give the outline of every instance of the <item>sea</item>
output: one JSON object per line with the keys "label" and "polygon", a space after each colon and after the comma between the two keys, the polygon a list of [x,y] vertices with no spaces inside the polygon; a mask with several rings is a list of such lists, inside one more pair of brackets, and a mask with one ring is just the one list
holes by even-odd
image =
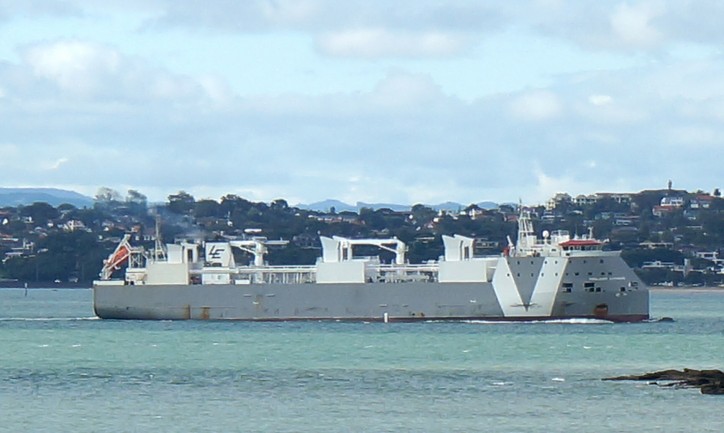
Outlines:
{"label": "sea", "polygon": [[675,321],[626,324],[579,320],[523,323],[447,322],[392,323],[292,322],[270,323],[174,321],[116,321],[95,318],[90,289],[1,289],[0,294],[0,432],[562,432],[724,432],[724,396],[702,395],[697,389],[662,387],[646,383],[605,381],[601,378],[673,368],[724,369],[724,290],[661,290],[651,292],[651,313],[656,318],[670,317]]}

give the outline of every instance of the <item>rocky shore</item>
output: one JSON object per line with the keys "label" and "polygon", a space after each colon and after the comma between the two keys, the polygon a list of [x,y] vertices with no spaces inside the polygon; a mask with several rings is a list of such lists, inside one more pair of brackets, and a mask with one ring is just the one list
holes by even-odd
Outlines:
{"label": "rocky shore", "polygon": [[702,394],[724,395],[724,373],[720,370],[697,370],[691,369],[675,370],[671,369],[637,375],[631,375],[605,378],[602,380],[617,381],[646,381],[659,386],[669,386],[689,388],[699,388]]}

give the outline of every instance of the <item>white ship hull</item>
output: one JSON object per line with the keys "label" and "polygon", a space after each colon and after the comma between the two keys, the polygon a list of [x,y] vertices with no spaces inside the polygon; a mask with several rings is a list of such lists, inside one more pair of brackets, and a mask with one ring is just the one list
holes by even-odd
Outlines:
{"label": "white ship hull", "polygon": [[163,320],[256,320],[263,321],[286,320],[410,321],[419,320],[531,320],[587,318],[632,322],[649,319],[649,297],[647,289],[618,255],[592,258],[499,257],[491,282],[435,282],[295,284],[198,284],[118,285],[111,282],[98,282],[94,287],[94,308],[99,317],[109,319]]}

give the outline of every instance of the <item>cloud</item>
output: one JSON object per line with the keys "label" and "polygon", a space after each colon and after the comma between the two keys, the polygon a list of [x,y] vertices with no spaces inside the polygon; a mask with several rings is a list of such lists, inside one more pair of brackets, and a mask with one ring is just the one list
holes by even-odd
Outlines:
{"label": "cloud", "polygon": [[65,157],[62,157],[54,161],[42,164],[43,168],[47,170],[57,170],[63,165],[69,161],[69,158]]}
{"label": "cloud", "polygon": [[524,93],[513,100],[510,105],[510,110],[514,116],[524,120],[539,121],[551,119],[560,115],[562,111],[562,105],[558,97],[552,92],[539,90],[541,91],[533,91]]}
{"label": "cloud", "polygon": [[209,2],[194,0],[181,2],[167,2],[160,13],[146,21],[143,28],[160,32],[169,29],[201,29],[212,32],[252,33],[267,32],[292,32],[308,35],[320,53],[334,57],[383,58],[399,58],[444,57],[464,53],[480,41],[480,34],[490,34],[501,27],[502,17],[495,8],[484,5],[443,3],[435,1],[413,2],[391,2],[376,0],[351,0],[343,2],[331,0],[262,0],[239,2]]}
{"label": "cloud", "polygon": [[379,82],[371,94],[371,101],[377,105],[390,108],[399,107],[404,107],[408,110],[423,107],[428,103],[437,103],[444,98],[439,85],[433,81],[432,77],[413,74],[398,71],[389,73],[383,80]]}
{"label": "cloud", "polygon": [[594,94],[589,96],[588,100],[592,105],[597,106],[602,106],[611,104],[613,102],[613,98],[612,97],[608,95],[598,94]]}
{"label": "cloud", "polygon": [[702,158],[720,149],[724,111],[724,61],[713,59],[702,63],[678,62],[614,71],[601,71],[553,77],[549,86],[465,100],[446,94],[432,73],[418,72],[410,64],[393,67],[367,91],[308,94],[301,93],[235,95],[222,77],[180,75],[114,46],[77,39],[64,39],[25,45],[18,61],[0,61],[0,86],[7,94],[0,101],[2,167],[5,185],[31,183],[84,186],[91,194],[100,186],[138,189],[155,201],[183,188],[199,196],[217,198],[226,193],[237,193],[256,200],[312,201],[332,197],[348,200],[413,202],[503,200],[545,201],[546,195],[564,190],[574,193],[648,188],[672,179],[687,179],[693,189],[709,186],[720,169],[717,158]]}
{"label": "cloud", "polygon": [[72,1],[58,0],[7,0],[0,3],[0,23],[11,20],[16,17],[29,17],[33,18],[42,17],[77,17],[82,15],[82,10],[79,6],[74,5]]}
{"label": "cloud", "polygon": [[661,33],[654,27],[652,22],[662,11],[651,3],[643,3],[632,6],[625,3],[617,6],[611,15],[610,20],[612,30],[614,35],[623,43],[629,46],[638,47],[649,47],[657,45],[660,41],[662,37]]}
{"label": "cloud", "polygon": [[51,44],[37,44],[29,47],[24,54],[25,60],[34,75],[54,82],[62,90],[78,94],[86,94],[95,93],[102,84],[100,81],[106,77],[114,75],[118,70],[120,59],[119,54],[113,50],[108,49],[96,44],[77,41],[63,41]]}
{"label": "cloud", "polygon": [[467,2],[455,3],[436,1],[420,1],[404,0],[393,2],[382,0],[348,0],[344,2],[332,0],[251,0],[243,2],[227,1],[206,2],[199,0],[189,0],[182,2],[164,1],[160,12],[149,24],[157,28],[172,27],[199,27],[222,31],[254,32],[275,29],[324,32],[337,29],[378,26],[389,29],[428,30],[435,28],[442,30],[467,30],[496,29],[504,18],[497,6]]}
{"label": "cloud", "polygon": [[502,25],[508,28],[512,26],[545,36],[561,40],[593,52],[604,51],[629,53],[636,52],[658,57],[683,44],[701,44],[715,48],[724,43],[724,31],[719,18],[724,12],[724,5],[720,2],[694,2],[674,0],[637,0],[621,2],[603,2],[595,0],[530,0],[521,2],[496,2],[492,5],[507,19]]}
{"label": "cloud", "polygon": [[14,93],[29,97],[33,95],[47,100],[49,94],[80,100],[92,101],[107,100],[127,103],[133,101],[147,101],[150,95],[155,102],[165,101],[220,101],[226,97],[231,97],[229,87],[219,80],[206,77],[199,80],[174,74],[155,67],[142,60],[124,55],[114,47],[93,42],[73,39],[63,39],[36,43],[25,46],[20,51],[23,63],[16,67],[7,68],[15,75],[28,75],[35,80],[18,80]]}
{"label": "cloud", "polygon": [[[181,30],[257,35],[263,32],[297,33],[315,41],[321,52],[336,56],[371,58],[397,56],[405,58],[426,56],[463,55],[489,36],[509,32],[521,32],[559,39],[587,50],[648,53],[657,56],[681,44],[702,44],[717,50],[724,41],[724,28],[719,19],[724,13],[724,3],[711,1],[694,2],[674,0],[635,0],[623,2],[604,2],[596,0],[537,0],[473,2],[457,2],[402,0],[391,2],[384,0],[264,0],[233,1],[171,0],[107,0],[102,7],[84,0],[48,0],[44,1],[11,1],[0,4],[0,22],[26,17],[93,17],[110,11],[143,16],[142,30],[157,32]],[[372,45],[376,41],[391,43],[389,47]]]}
{"label": "cloud", "polygon": [[465,39],[457,35],[435,32],[413,33],[391,32],[384,29],[357,29],[327,34],[320,37],[317,43],[320,51],[331,56],[372,58],[387,57],[428,57],[449,56],[461,52],[467,45]]}

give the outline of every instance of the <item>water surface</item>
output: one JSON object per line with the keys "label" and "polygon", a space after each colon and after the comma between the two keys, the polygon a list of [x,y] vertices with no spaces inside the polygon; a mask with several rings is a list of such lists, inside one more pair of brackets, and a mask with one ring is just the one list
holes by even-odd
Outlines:
{"label": "water surface", "polygon": [[724,292],[653,292],[652,315],[674,317],[674,323],[613,324],[609,323],[387,323],[290,322],[286,323],[101,321],[93,316],[90,290],[0,290],[0,390],[2,425],[7,431],[142,432],[154,431],[365,432],[410,431],[431,432],[474,431],[501,432],[724,431],[721,412],[724,397],[701,395],[698,390],[662,388],[640,383],[600,381],[602,377],[671,368],[722,368],[724,348]]}

